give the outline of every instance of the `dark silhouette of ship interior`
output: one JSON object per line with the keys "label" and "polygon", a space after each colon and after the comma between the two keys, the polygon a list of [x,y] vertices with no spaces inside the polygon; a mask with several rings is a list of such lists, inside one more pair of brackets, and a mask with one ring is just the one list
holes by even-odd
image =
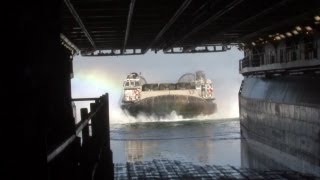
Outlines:
{"label": "dark silhouette of ship interior", "polygon": [[[155,52],[162,51],[168,54],[225,52],[235,45],[241,49],[244,45],[251,50],[257,51],[256,45],[263,43],[259,39],[276,42],[279,33],[290,31],[297,26],[305,27],[309,26],[315,33],[313,37],[319,36],[319,0],[270,0],[266,1],[248,0],[160,0],[156,1],[146,0],[63,0],[45,1],[36,0],[32,1],[6,1],[2,3],[4,11],[2,41],[2,54],[6,55],[2,60],[3,112],[6,132],[4,137],[3,156],[7,156],[5,170],[10,176],[2,175],[12,180],[17,176],[23,176],[23,179],[112,179],[114,170],[110,145],[108,111],[100,108],[108,109],[108,94],[93,98],[71,99],[71,78],[73,78],[73,57],[78,54],[84,56],[109,56],[142,55],[150,51]],[[303,158],[306,154],[319,167],[319,153],[303,153],[309,151],[304,145],[310,141],[293,138],[292,142],[304,148],[288,152]],[[80,124],[76,124],[73,116],[72,101],[92,101],[91,111],[81,110],[82,120]],[[258,73],[252,69],[263,64],[247,59],[241,65],[244,76],[264,76],[262,72]],[[315,143],[311,146],[319,149],[319,133],[314,130],[312,137]],[[270,108],[266,114],[279,115],[284,106],[273,105],[279,110],[275,111]],[[87,128],[90,117],[97,120],[91,125],[94,131],[91,137]],[[319,78],[314,73],[319,66],[314,66],[312,71],[304,71],[311,74],[312,78]],[[309,126],[302,126],[306,129],[298,137],[313,131]],[[275,137],[275,147],[287,147]],[[266,78],[276,78],[274,71],[265,74]],[[241,104],[250,103],[248,97],[242,97]],[[318,112],[319,103],[314,105],[314,114]],[[313,97],[318,98],[320,93],[312,91]],[[319,117],[313,127],[319,128]],[[17,127],[23,123],[23,134]],[[255,125],[256,121],[248,121],[248,125]],[[304,67],[309,63],[305,60],[300,67]],[[253,116],[249,115],[242,120],[250,120]],[[299,32],[298,38],[308,36]],[[272,134],[281,134],[273,131],[265,130]],[[253,83],[248,79],[244,86]],[[287,73],[287,71],[279,74],[287,75],[294,72]],[[19,143],[23,135],[24,144]],[[276,37],[268,37],[276,33]],[[82,139],[77,134],[83,134]]]}

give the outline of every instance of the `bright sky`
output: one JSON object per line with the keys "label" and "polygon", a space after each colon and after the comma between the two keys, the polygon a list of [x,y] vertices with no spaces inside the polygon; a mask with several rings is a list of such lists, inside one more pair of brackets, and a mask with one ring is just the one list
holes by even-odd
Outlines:
{"label": "bright sky", "polygon": [[[243,53],[235,47],[226,52],[195,54],[167,54],[150,52],[144,55],[105,57],[86,57],[76,56],[73,61],[74,77],[72,80],[72,98],[98,97],[105,93],[109,93],[111,119],[115,120],[120,117],[114,114],[119,111],[120,101],[122,93],[122,84],[127,74],[133,72],[142,73],[148,83],[171,82],[177,82],[180,76],[189,72],[193,73],[199,70],[205,71],[206,77],[213,80],[217,106],[218,104],[218,116],[224,118],[235,117],[239,117],[238,102],[238,91],[243,78],[238,69],[239,59],[243,58]],[[77,108],[80,108],[81,104],[76,104]]]}

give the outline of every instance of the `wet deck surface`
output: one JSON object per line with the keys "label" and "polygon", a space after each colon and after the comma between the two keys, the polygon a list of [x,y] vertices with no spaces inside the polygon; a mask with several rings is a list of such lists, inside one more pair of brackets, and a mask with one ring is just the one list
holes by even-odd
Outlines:
{"label": "wet deck surface", "polygon": [[142,161],[123,163],[119,163],[115,164],[115,179],[123,180],[128,179],[272,179],[289,180],[314,179],[319,179],[313,176],[302,174],[292,171],[271,171],[273,170],[263,171],[254,170],[243,168],[237,168],[233,166],[202,165],[197,165],[192,163],[176,161],[163,159],[159,160],[147,161],[140,162]]}

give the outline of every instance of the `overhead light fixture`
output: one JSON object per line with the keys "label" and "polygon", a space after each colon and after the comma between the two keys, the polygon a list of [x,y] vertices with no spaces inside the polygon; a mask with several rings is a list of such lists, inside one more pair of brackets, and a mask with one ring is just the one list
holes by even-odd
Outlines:
{"label": "overhead light fixture", "polygon": [[276,36],[275,39],[276,40],[281,40],[281,37],[280,36]]}
{"label": "overhead light fixture", "polygon": [[269,38],[272,38],[274,36],[272,35],[268,35]]}
{"label": "overhead light fixture", "polygon": [[314,18],[316,21],[320,21],[320,16],[319,15],[315,15],[317,16],[314,16]]}
{"label": "overhead light fixture", "polygon": [[302,28],[300,26],[296,26],[295,29],[298,31],[302,31]]}
{"label": "overhead light fixture", "polygon": [[281,34],[279,35],[283,40],[285,37],[285,35]]}
{"label": "overhead light fixture", "polygon": [[294,30],[291,32],[295,35],[299,34],[299,32],[295,30]]}
{"label": "overhead light fixture", "polygon": [[286,32],[286,36],[291,37],[292,35],[292,33],[290,32]]}
{"label": "overhead light fixture", "polygon": [[307,26],[304,28],[308,31],[312,31],[312,27],[308,26]]}
{"label": "overhead light fixture", "polygon": [[250,43],[254,46],[257,44],[254,42]]}

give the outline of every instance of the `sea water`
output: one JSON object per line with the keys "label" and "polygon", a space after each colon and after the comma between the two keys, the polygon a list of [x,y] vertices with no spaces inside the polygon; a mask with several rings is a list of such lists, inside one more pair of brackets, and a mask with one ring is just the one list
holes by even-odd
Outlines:
{"label": "sea water", "polygon": [[187,162],[192,162],[198,164],[207,164],[224,165],[241,166],[241,156],[240,147],[241,139],[239,118],[230,118],[228,119],[207,119],[203,120],[199,119],[185,120],[164,120],[149,122],[145,121],[141,122],[136,122],[116,124],[111,124],[110,128],[111,142],[111,147],[113,154],[113,163],[121,163],[137,161],[147,161],[155,159],[164,159],[177,160]]}

